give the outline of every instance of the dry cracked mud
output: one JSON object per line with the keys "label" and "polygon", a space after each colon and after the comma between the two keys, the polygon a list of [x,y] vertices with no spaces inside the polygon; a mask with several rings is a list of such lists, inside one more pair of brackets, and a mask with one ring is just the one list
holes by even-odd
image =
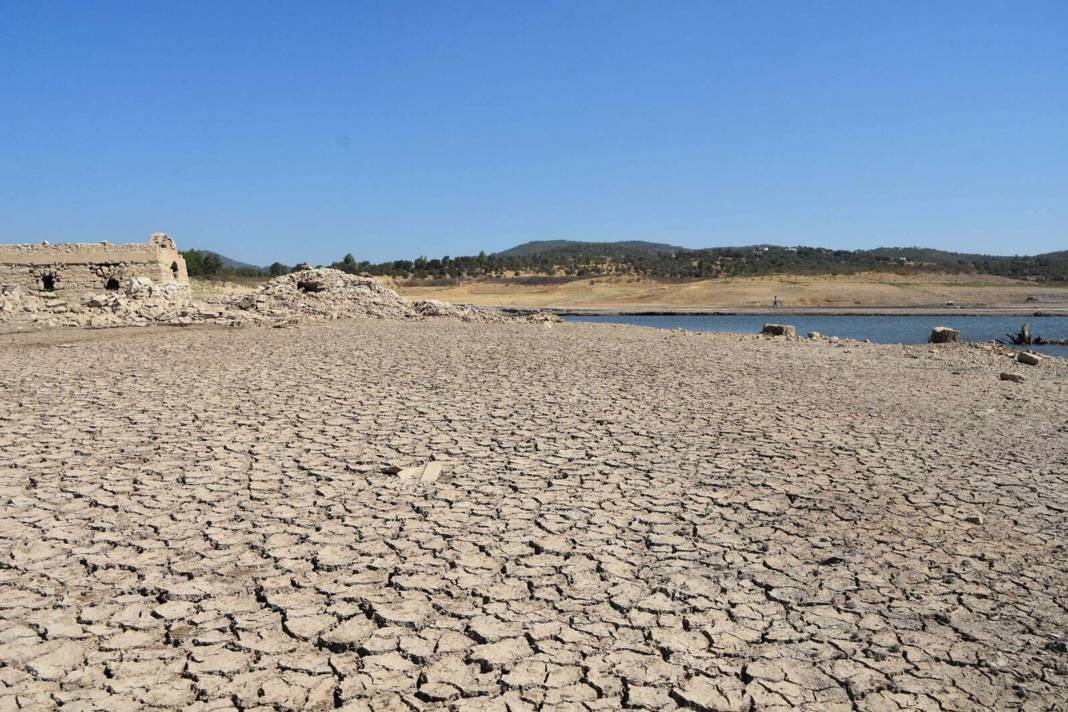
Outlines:
{"label": "dry cracked mud", "polygon": [[[465,710],[1056,710],[1068,700],[1068,366],[1052,358],[1033,368],[976,347],[902,347],[667,332],[614,326],[355,321],[309,324],[296,329],[63,331],[3,337],[0,358],[0,709],[90,710],[460,709]],[[1027,373],[1024,384],[997,380],[1004,370]]]}

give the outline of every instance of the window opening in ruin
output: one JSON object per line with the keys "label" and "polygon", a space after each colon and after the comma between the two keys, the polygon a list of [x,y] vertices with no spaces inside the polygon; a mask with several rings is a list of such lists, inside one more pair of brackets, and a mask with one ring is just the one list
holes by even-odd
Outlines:
{"label": "window opening in ruin", "polygon": [[177,262],[172,262],[170,269],[171,269],[173,278],[176,279],[178,278],[179,270]]}
{"label": "window opening in ruin", "polygon": [[105,288],[109,291],[117,291],[120,287],[119,281],[116,277],[112,277],[107,280]]}
{"label": "window opening in ruin", "polygon": [[315,293],[324,291],[324,285],[318,281],[298,281],[297,285],[297,289],[302,292],[311,293]]}
{"label": "window opening in ruin", "polygon": [[55,291],[55,277],[52,275],[42,275],[42,286],[44,291]]}

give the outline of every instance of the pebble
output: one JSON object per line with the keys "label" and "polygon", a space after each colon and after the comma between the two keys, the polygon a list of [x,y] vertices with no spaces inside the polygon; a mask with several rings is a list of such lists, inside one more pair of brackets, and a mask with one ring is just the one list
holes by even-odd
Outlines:
{"label": "pebble", "polygon": [[1032,353],[1020,351],[1017,355],[1016,360],[1020,363],[1035,366],[1039,365],[1040,361],[1040,357]]}

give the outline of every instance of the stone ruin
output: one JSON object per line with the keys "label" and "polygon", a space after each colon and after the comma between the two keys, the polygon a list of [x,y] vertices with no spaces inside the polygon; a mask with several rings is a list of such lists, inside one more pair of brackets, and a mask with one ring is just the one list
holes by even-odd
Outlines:
{"label": "stone ruin", "polygon": [[0,245],[0,288],[10,292],[16,290],[42,299],[56,297],[73,301],[104,291],[118,291],[131,280],[145,280],[156,285],[173,284],[188,286],[188,277],[184,258],[180,255],[173,239],[165,233],[152,233],[146,243],[115,244],[104,242],[94,244],[76,243],[51,245],[47,243]]}
{"label": "stone ruin", "polygon": [[411,301],[373,279],[326,268],[306,269],[278,277],[247,293],[193,301],[184,263],[169,235],[155,233],[146,245],[22,245],[0,246],[0,327],[18,330],[22,328],[146,326],[156,324],[184,326],[202,322],[230,326],[288,326],[308,321],[355,318],[402,319],[450,318],[468,322],[523,321],[550,324],[560,318],[544,313],[507,313],[496,309],[450,304],[431,300]]}
{"label": "stone ruin", "polygon": [[26,323],[38,326],[109,326],[157,323],[190,323],[197,312],[192,302],[185,259],[178,253],[174,240],[164,233],[153,233],[146,243],[125,244],[97,243],[0,245],[0,322]]}

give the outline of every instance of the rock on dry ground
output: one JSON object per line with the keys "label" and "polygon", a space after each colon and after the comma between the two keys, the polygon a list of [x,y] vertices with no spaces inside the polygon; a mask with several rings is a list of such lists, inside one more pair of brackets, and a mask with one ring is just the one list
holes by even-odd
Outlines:
{"label": "rock on dry ground", "polygon": [[[975,346],[901,347],[656,331],[629,327],[366,320],[321,322],[295,329],[58,331],[2,336],[0,390],[0,709],[128,710],[433,709],[482,710],[1043,710],[1064,709],[1068,693],[1068,408],[1068,367],[1056,358],[1029,367]],[[1025,384],[997,380],[1005,369],[1029,369]]]}

